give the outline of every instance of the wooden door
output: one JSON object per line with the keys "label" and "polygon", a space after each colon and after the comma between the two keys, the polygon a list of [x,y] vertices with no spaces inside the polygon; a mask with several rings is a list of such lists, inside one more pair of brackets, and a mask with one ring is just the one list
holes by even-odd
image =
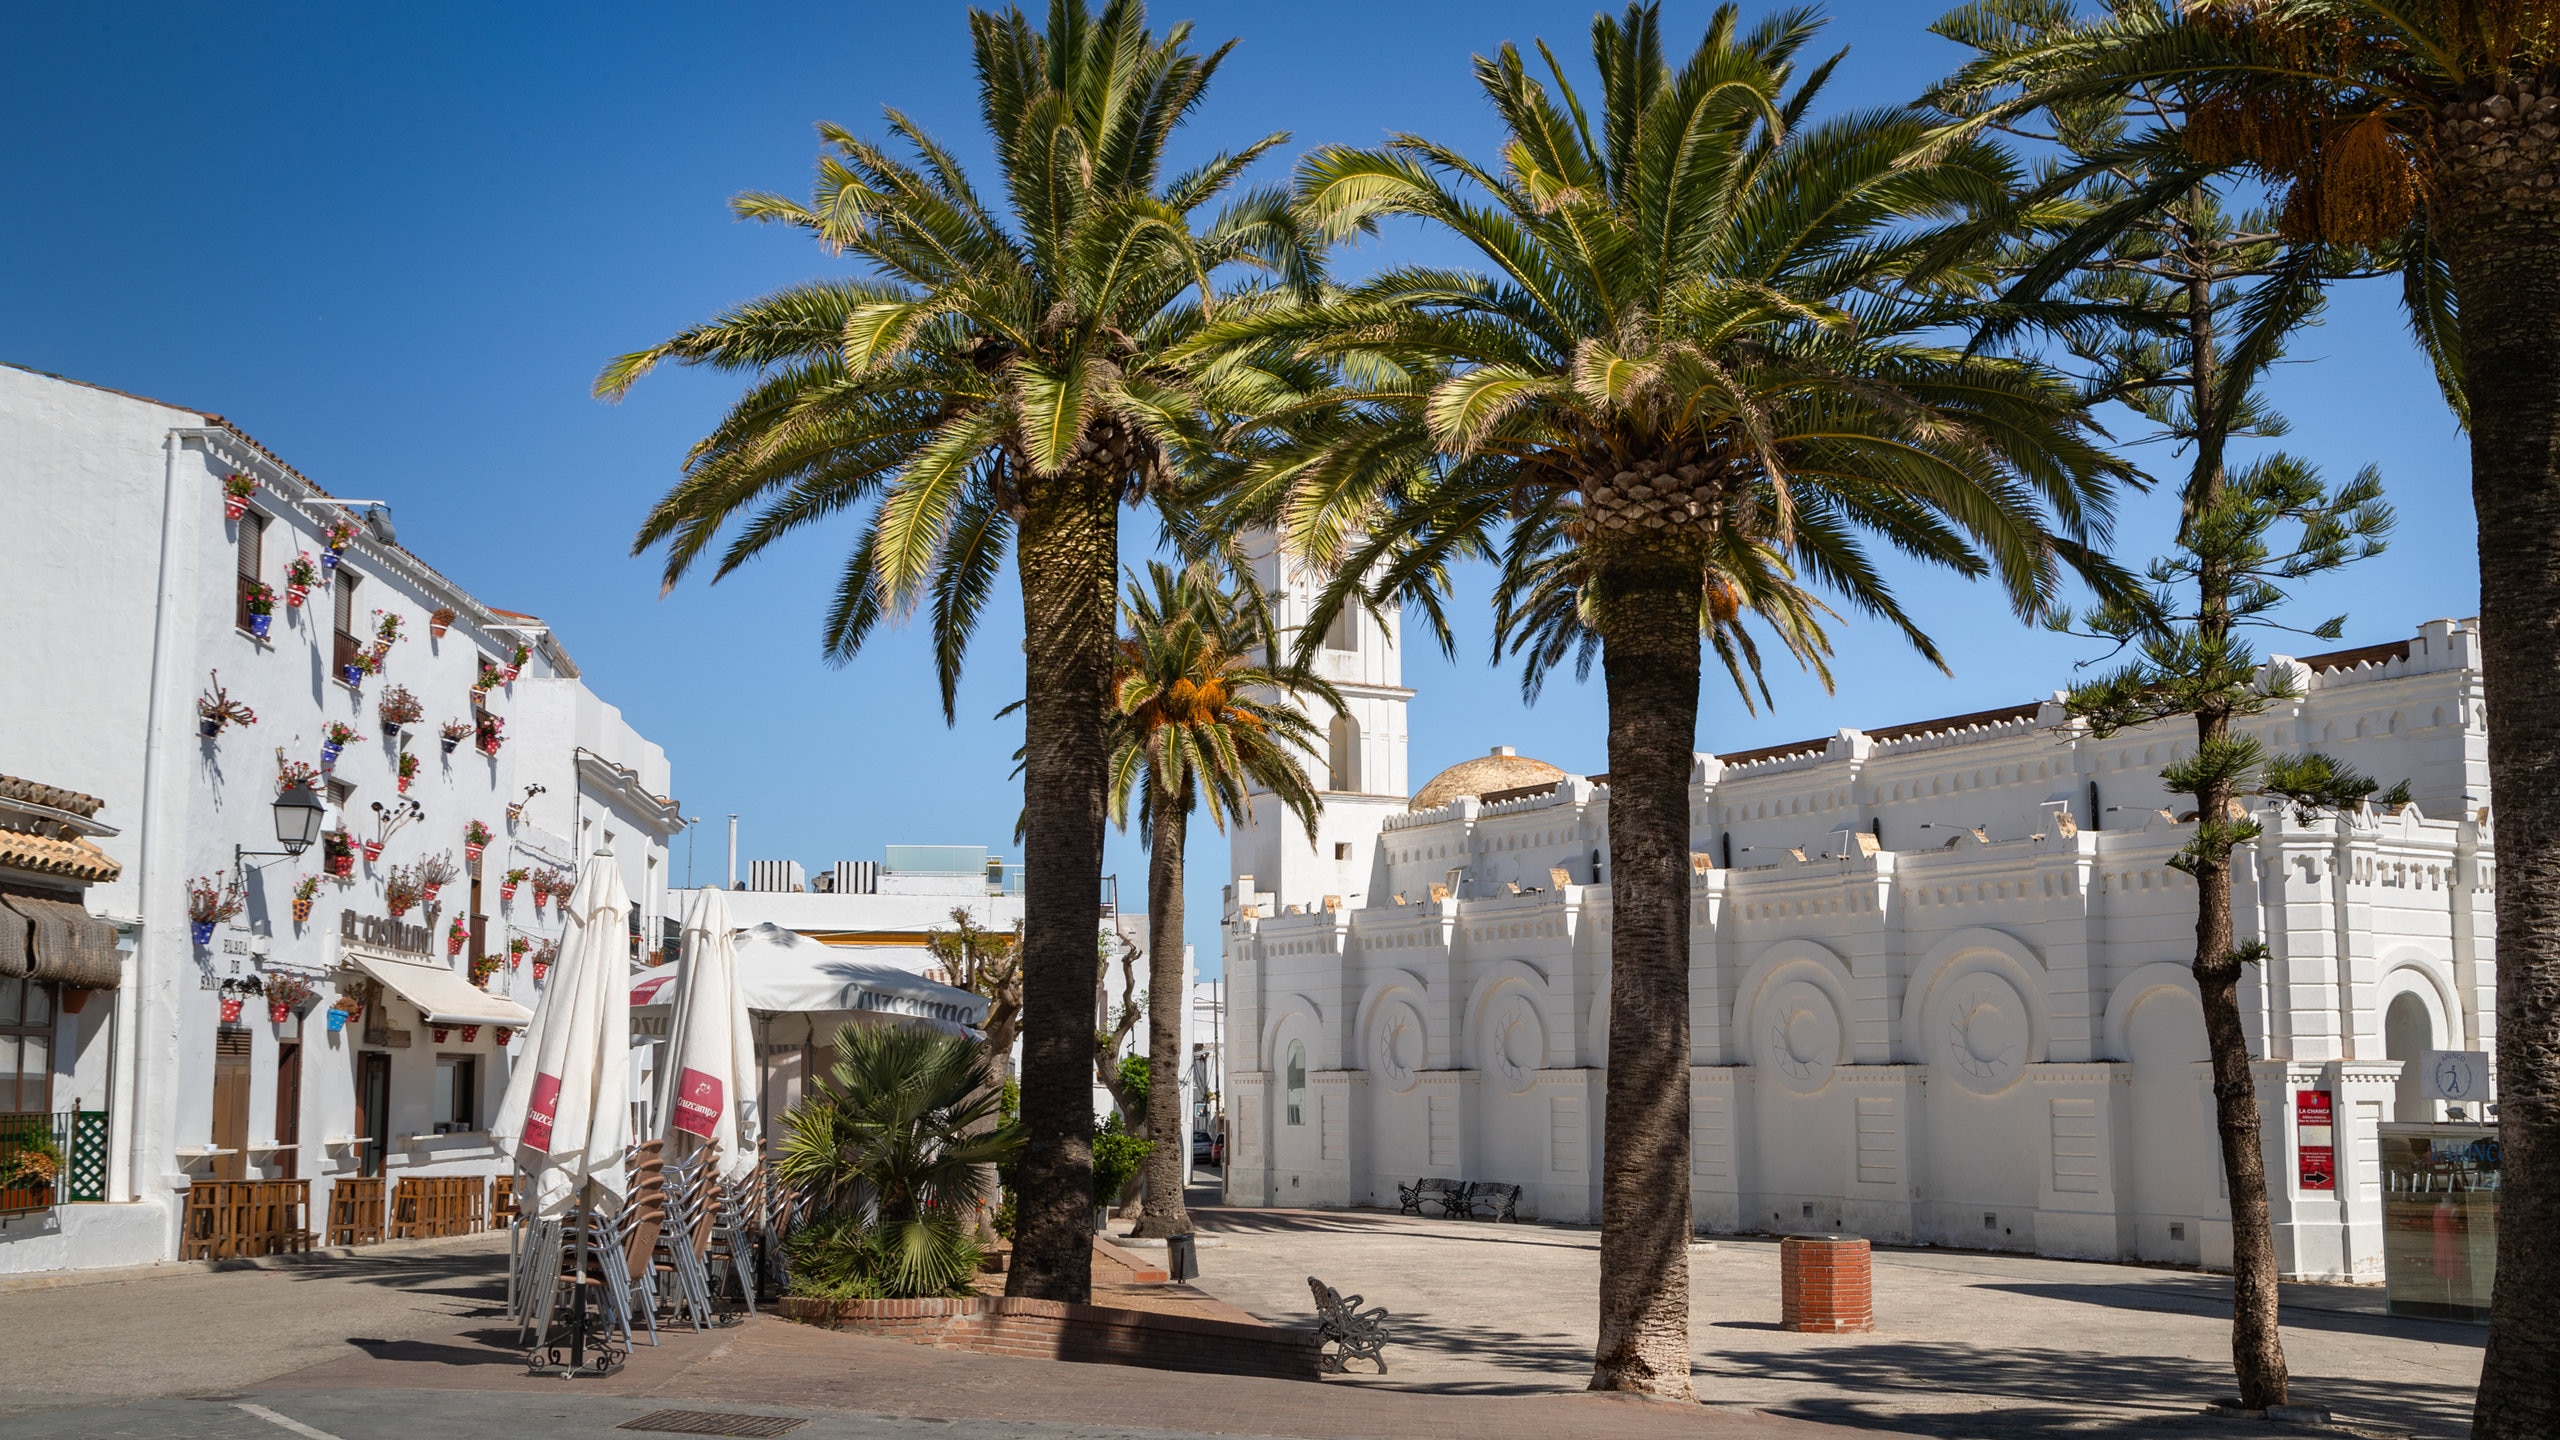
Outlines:
{"label": "wooden door", "polygon": [[278,1048],[275,1131],[278,1178],[296,1178],[299,1174],[299,1123],[301,1099],[301,1043],[281,1042]]}
{"label": "wooden door", "polygon": [[380,1177],[383,1173],[387,1152],[389,1121],[390,1056],[387,1051],[366,1051],[362,1053],[358,1081],[358,1128],[360,1137],[361,1176]]}
{"label": "wooden door", "polygon": [[245,1178],[250,1092],[251,1032],[245,1028],[228,1027],[218,1031],[212,1103],[211,1146],[231,1153],[214,1156],[215,1177],[231,1181]]}

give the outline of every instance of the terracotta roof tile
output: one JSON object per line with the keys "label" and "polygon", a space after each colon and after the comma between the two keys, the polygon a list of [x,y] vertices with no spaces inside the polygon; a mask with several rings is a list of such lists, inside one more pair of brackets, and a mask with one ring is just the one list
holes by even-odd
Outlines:
{"label": "terracotta roof tile", "polygon": [[18,831],[0,830],[0,866],[87,883],[111,883],[121,875],[121,865],[85,839],[60,839]]}
{"label": "terracotta roof tile", "polygon": [[0,798],[41,805],[87,817],[94,816],[104,802],[95,797],[20,777],[0,775]]}

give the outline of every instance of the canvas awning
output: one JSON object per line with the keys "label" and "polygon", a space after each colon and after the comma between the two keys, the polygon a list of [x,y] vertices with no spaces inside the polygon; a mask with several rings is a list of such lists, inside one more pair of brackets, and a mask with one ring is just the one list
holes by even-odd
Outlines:
{"label": "canvas awning", "polygon": [[520,1004],[480,989],[449,968],[438,963],[397,958],[351,946],[342,946],[343,957],[418,1008],[429,1024],[525,1026],[532,1018],[532,1012]]}
{"label": "canvas awning", "polygon": [[67,895],[55,899],[15,889],[0,893],[0,978],[24,976],[94,989],[115,989],[120,984],[121,964],[113,925],[88,913],[79,901]]}

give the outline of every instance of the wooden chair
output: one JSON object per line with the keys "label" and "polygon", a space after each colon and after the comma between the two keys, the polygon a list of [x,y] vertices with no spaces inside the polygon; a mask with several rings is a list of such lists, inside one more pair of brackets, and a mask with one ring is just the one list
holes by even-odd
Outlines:
{"label": "wooden chair", "polygon": [[333,1184],[326,1240],[327,1244],[349,1246],[381,1243],[385,1237],[385,1181],[380,1177],[341,1177]]}

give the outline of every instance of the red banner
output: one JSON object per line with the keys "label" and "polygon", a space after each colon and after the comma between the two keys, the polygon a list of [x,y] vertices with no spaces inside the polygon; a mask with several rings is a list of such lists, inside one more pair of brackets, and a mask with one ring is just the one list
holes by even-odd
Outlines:
{"label": "red banner", "polygon": [[680,1073],[673,1114],[670,1122],[674,1128],[705,1138],[715,1137],[723,1105],[723,1084],[719,1078],[687,1067]]}
{"label": "red banner", "polygon": [[2298,1168],[2298,1188],[2307,1191],[2335,1191],[2336,1176],[2332,1097],[2329,1091],[2303,1090],[2296,1092]]}
{"label": "red banner", "polygon": [[523,1145],[548,1154],[551,1146],[557,1102],[562,1086],[562,1078],[548,1074],[538,1074],[532,1090],[522,1136]]}

